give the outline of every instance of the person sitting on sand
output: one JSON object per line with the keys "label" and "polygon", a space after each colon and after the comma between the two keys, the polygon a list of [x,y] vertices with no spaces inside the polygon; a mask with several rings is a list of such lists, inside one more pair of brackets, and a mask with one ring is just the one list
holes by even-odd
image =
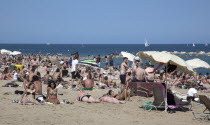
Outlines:
{"label": "person sitting on sand", "polygon": [[32,68],[29,74],[29,80],[32,81],[33,79],[34,74],[35,76],[35,68]]}
{"label": "person sitting on sand", "polygon": [[68,72],[69,71],[65,68],[67,67],[63,67],[62,73],[62,77],[69,77]]}
{"label": "person sitting on sand", "polygon": [[24,89],[27,89],[29,84],[30,84],[29,77],[29,75],[27,74],[25,74],[23,84]]}
{"label": "person sitting on sand", "polygon": [[36,75],[34,75],[33,78],[32,82],[34,83],[35,89],[37,95],[42,95],[42,84],[39,77]]}
{"label": "person sitting on sand", "polygon": [[47,102],[49,102],[55,104],[60,104],[60,102],[57,97],[58,89],[57,90],[56,85],[54,81],[49,81],[49,82],[47,90],[47,94],[46,98]]}
{"label": "person sitting on sand", "polygon": [[114,94],[114,91],[110,90],[108,91],[107,95],[111,97],[113,97],[119,100],[128,100],[129,102],[130,98],[130,89],[126,90],[128,89],[124,89],[121,93],[118,94]]}
{"label": "person sitting on sand", "polygon": [[53,73],[53,80],[56,82],[60,76],[61,79],[62,77],[62,75],[59,68],[58,69],[57,67],[56,72]]}
{"label": "person sitting on sand", "polygon": [[47,71],[47,72],[44,76],[43,78],[44,82],[44,84],[48,84],[50,79],[48,79],[53,77],[49,74],[49,71]]}
{"label": "person sitting on sand", "polygon": [[91,73],[90,72],[87,76],[87,79],[84,80],[83,83],[82,83],[84,87],[83,90],[92,90],[94,85],[94,81],[93,81]]}
{"label": "person sitting on sand", "polygon": [[96,99],[90,95],[83,91],[80,91],[78,94],[77,101],[85,102],[90,103],[98,103],[101,101],[98,99]]}
{"label": "person sitting on sand", "polygon": [[[35,101],[35,96],[36,94],[35,93],[34,84],[31,82],[28,87],[24,92],[22,95],[20,100],[21,104],[31,103],[36,104],[40,104],[36,99]],[[23,97],[25,96],[25,98],[23,101]]]}
{"label": "person sitting on sand", "polygon": [[2,73],[2,78],[0,79],[5,80],[12,80],[13,78],[12,74],[9,72],[9,68],[7,66]]}
{"label": "person sitting on sand", "polygon": [[197,101],[197,96],[198,98],[197,94],[197,90],[195,89],[196,85],[197,84],[192,84],[192,88],[189,89],[187,93],[187,100]]}
{"label": "person sitting on sand", "polygon": [[131,72],[127,72],[126,75],[126,88],[128,88],[129,84],[132,80],[132,76],[131,75],[132,73]]}

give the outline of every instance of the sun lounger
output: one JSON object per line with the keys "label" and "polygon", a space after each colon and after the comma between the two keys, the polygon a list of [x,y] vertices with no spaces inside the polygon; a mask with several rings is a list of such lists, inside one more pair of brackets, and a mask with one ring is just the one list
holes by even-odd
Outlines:
{"label": "sun lounger", "polygon": [[[148,105],[149,104],[143,105],[143,107],[147,107],[149,106],[151,107],[149,111],[152,109],[157,109],[155,110],[168,108],[171,109],[180,108],[185,111],[183,107],[184,106],[188,105],[189,103],[190,105],[190,102],[182,105],[169,105],[165,102],[167,102],[166,99],[167,99],[166,96],[166,90],[164,85],[160,83],[154,83],[153,85],[153,89],[154,99],[153,103]],[[147,109],[144,108],[146,111],[148,108]]]}
{"label": "sun lounger", "polygon": [[[195,118],[201,118],[205,119],[210,120],[210,116],[209,118],[210,114],[210,100],[207,96],[203,95],[199,95],[199,97],[200,103],[205,104],[203,105],[207,108],[201,113],[192,112]],[[196,117],[197,114],[201,115],[199,116],[201,117]]]}

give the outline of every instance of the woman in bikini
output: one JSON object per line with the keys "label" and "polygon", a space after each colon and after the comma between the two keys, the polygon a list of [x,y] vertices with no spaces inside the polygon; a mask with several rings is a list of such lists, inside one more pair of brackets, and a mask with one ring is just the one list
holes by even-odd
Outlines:
{"label": "woman in bikini", "polygon": [[83,91],[82,91],[80,92],[79,93],[77,99],[77,101],[85,102],[90,103],[99,103],[100,101],[101,100],[97,99],[94,98],[90,95]]}
{"label": "woman in bikini", "polygon": [[[36,104],[41,104],[36,100],[35,99],[35,88],[34,90],[35,86],[34,88],[34,83],[31,82],[28,86],[28,87],[24,92],[21,97],[21,101],[20,99],[21,104],[31,103]],[[23,97],[25,96],[25,98],[23,101]]]}
{"label": "woman in bikini", "polygon": [[56,87],[56,85],[54,81],[50,81],[47,89],[47,97],[46,95],[47,102],[49,102],[55,104],[60,104],[60,102],[57,97],[57,93],[58,91]]}
{"label": "woman in bikini", "polygon": [[119,100],[128,100],[129,102],[130,98],[130,89],[126,90],[128,89],[124,89],[121,93],[118,94],[114,94],[114,91],[110,90],[108,91],[107,95],[111,97],[113,97]]}
{"label": "woman in bikini", "polygon": [[125,101],[121,101],[113,97],[109,96],[104,96],[100,98],[101,103],[102,102],[105,102],[117,104],[125,104],[126,102]]}

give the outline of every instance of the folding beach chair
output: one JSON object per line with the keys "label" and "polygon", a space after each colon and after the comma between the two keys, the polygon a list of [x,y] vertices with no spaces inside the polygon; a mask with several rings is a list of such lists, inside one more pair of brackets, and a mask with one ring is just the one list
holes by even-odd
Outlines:
{"label": "folding beach chair", "polygon": [[[195,118],[201,118],[205,119],[210,120],[210,116],[209,118],[210,114],[210,100],[207,96],[203,95],[199,95],[199,97],[200,103],[205,104],[203,105],[207,108],[201,113],[192,112]],[[201,117],[196,117],[196,114],[199,114],[200,116]]]}
{"label": "folding beach chair", "polygon": [[[165,96],[166,98],[165,91],[165,86],[164,88],[163,84],[159,83],[154,83],[153,88],[154,100],[152,104],[147,104],[143,105],[143,108],[146,110],[152,111],[150,110],[154,109],[156,110],[161,109],[165,109],[165,102],[166,102],[165,98],[166,100]],[[148,107],[152,107],[150,108],[148,110]]]}
{"label": "folding beach chair", "polygon": [[152,107],[149,110],[150,111],[152,109],[156,109],[156,110],[160,109],[164,109],[168,108],[170,109],[181,108],[184,112],[185,110],[183,106],[190,105],[191,105],[191,101],[188,102],[188,100],[185,104],[181,105],[168,105],[167,102],[166,93],[166,89],[164,85],[160,83],[156,83],[153,85],[153,89],[154,99],[153,103],[148,105],[149,104],[143,105],[143,107],[147,107],[143,109],[148,110],[148,106],[149,107]]}

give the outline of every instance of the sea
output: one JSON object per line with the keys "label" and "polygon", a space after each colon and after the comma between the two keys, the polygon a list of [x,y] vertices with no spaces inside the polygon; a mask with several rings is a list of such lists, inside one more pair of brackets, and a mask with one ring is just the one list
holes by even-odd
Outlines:
{"label": "sea", "polygon": [[[210,45],[208,46],[203,45],[205,44],[196,44],[194,48],[191,44],[153,44],[148,47],[145,47],[144,44],[0,44],[0,49],[6,49],[12,51],[19,51],[26,54],[36,54],[41,53],[44,55],[49,53],[50,55],[62,54],[62,56],[68,56],[73,53],[77,52],[79,53],[81,57],[86,57],[89,55],[93,57],[97,57],[98,55],[103,56],[105,56],[111,54],[119,55],[121,51],[126,51],[135,55],[137,52],[142,51],[165,51],[172,52],[176,51],[181,52],[200,52],[198,51],[210,52]],[[177,55],[179,56],[185,60],[196,58],[202,59],[208,63],[210,63],[210,56],[204,55]],[[197,73],[202,73],[204,76],[208,71],[210,74],[210,70],[201,68],[196,69]],[[122,58],[115,58],[114,61],[116,68],[122,62]],[[105,63],[103,58],[101,61],[101,67],[103,67]],[[143,60],[143,64],[144,63],[148,62],[148,60]]]}

